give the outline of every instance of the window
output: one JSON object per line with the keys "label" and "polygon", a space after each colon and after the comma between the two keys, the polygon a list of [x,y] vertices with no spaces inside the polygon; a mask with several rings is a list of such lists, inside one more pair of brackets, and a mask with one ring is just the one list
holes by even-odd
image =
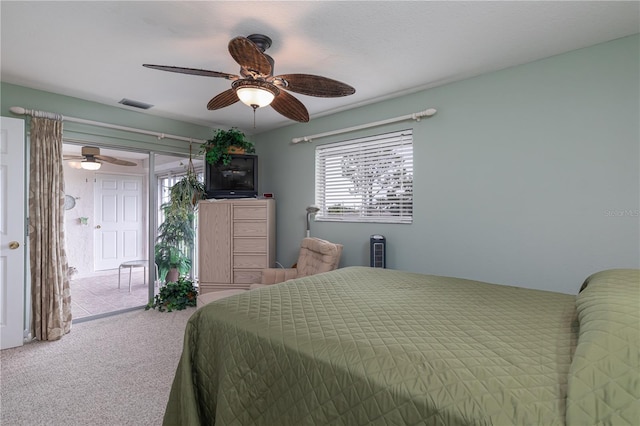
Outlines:
{"label": "window", "polygon": [[[165,218],[163,206],[170,201],[170,190],[172,186],[186,176],[186,170],[171,170],[156,174],[157,180],[157,200],[158,202],[157,223],[160,227],[164,222]],[[191,261],[191,271],[192,277],[198,279],[195,275],[199,269],[198,266],[198,238],[195,239],[193,248],[183,246],[179,248],[188,255]],[[194,170],[199,181],[204,181],[204,175],[203,166],[197,166]],[[194,231],[197,229],[197,215],[196,214],[193,221]]]}
{"label": "window", "polygon": [[315,215],[317,220],[363,222],[411,223],[413,210],[413,146],[412,129],[369,137],[317,146],[316,151],[316,203],[321,210]]}

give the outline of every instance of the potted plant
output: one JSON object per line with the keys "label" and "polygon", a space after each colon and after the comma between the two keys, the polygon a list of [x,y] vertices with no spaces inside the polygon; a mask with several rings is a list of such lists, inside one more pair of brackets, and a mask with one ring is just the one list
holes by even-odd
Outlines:
{"label": "potted plant", "polygon": [[158,267],[159,279],[167,283],[172,282],[176,282],[180,276],[186,275],[189,271],[191,267],[191,259],[179,247],[163,241],[155,245],[155,261]]}
{"label": "potted plant", "polygon": [[181,276],[176,282],[170,282],[160,288],[159,293],[155,296],[154,301],[146,305],[145,310],[153,309],[157,308],[161,312],[166,311],[170,312],[174,310],[182,310],[190,306],[196,307],[197,301],[197,291],[192,280]]}
{"label": "potted plant", "polygon": [[231,160],[231,154],[255,153],[255,148],[253,143],[247,140],[245,134],[236,128],[232,128],[228,130],[216,129],[214,132],[213,137],[200,146],[200,153],[204,153],[206,161],[210,164],[216,164],[220,162],[225,165],[229,164]]}
{"label": "potted plant", "polygon": [[186,176],[174,184],[170,189],[170,202],[173,206],[171,207],[184,208],[188,210],[193,210],[196,206],[198,201],[204,198],[206,192],[204,183],[200,182],[197,177],[194,170],[188,168]]}

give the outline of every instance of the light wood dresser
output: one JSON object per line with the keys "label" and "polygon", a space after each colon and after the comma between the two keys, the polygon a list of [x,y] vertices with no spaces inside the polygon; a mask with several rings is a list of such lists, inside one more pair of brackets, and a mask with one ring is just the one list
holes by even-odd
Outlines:
{"label": "light wood dresser", "polygon": [[200,293],[230,289],[248,289],[250,284],[260,282],[262,268],[275,267],[275,199],[230,199],[228,200],[204,200],[199,203],[198,216],[198,274]]}

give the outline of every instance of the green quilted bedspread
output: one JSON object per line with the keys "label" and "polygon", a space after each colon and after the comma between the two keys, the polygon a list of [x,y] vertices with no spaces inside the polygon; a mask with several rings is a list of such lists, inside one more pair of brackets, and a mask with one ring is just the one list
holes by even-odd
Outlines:
{"label": "green quilted bedspread", "polygon": [[576,296],[456,279],[361,267],[350,267],[239,294],[204,306],[193,315],[186,328],[183,352],[173,384],[165,416],[164,425],[442,425],[485,424],[502,425],[521,424],[542,425],[565,424],[568,377],[578,335]]}
{"label": "green quilted bedspread", "polygon": [[579,339],[570,371],[567,404],[567,423],[571,425],[603,424],[614,425],[640,425],[640,270],[610,270],[595,274],[588,278],[576,300],[580,324]]}

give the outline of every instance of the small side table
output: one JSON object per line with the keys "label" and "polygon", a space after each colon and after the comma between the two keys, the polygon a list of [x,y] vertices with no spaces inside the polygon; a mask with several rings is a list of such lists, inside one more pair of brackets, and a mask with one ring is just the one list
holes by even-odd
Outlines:
{"label": "small side table", "polygon": [[[121,272],[122,268],[129,268],[129,292],[131,292],[131,281],[132,269],[136,267],[144,267],[144,284],[146,285],[147,272],[146,271],[148,263],[148,260],[134,260],[130,261],[124,262],[119,265],[118,276],[118,287],[120,290],[121,278]],[[156,276],[158,275],[156,269]]]}

